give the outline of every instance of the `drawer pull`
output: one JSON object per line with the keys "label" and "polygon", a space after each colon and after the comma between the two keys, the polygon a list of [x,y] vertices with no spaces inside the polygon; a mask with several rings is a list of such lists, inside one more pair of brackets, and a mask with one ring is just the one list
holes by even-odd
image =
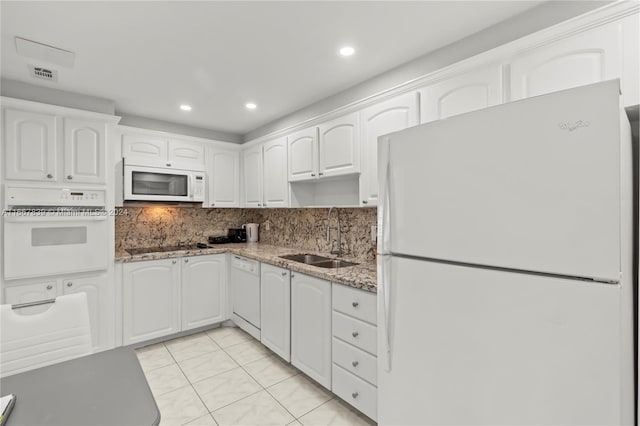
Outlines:
{"label": "drawer pull", "polygon": [[352,394],[352,398],[355,399],[359,396],[358,392],[353,392]]}
{"label": "drawer pull", "polygon": [[287,274],[286,270],[285,272],[282,272],[282,276],[286,276]]}
{"label": "drawer pull", "polygon": [[50,290],[54,287],[51,285],[47,285],[46,289],[49,290]]}
{"label": "drawer pull", "polygon": [[353,361],[352,364],[353,367],[357,367],[359,364],[359,362],[357,361]]}
{"label": "drawer pull", "polygon": [[359,306],[359,302],[355,301],[353,303],[352,301],[352,305],[355,309],[356,308]]}
{"label": "drawer pull", "polygon": [[357,338],[359,334],[359,332],[355,331],[353,333],[352,331],[352,336],[355,338]]}

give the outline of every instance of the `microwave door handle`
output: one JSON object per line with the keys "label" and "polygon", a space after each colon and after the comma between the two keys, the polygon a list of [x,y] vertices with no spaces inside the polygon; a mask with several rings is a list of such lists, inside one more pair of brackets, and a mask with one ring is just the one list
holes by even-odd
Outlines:
{"label": "microwave door handle", "polygon": [[194,179],[194,175],[191,173],[189,173],[188,178],[188,198],[191,200],[193,200],[193,195]]}

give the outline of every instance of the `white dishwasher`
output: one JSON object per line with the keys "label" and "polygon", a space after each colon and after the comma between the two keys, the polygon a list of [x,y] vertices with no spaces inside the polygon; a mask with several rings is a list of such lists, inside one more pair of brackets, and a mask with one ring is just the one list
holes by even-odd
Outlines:
{"label": "white dishwasher", "polygon": [[233,255],[231,263],[231,269],[230,282],[232,289],[232,320],[241,328],[256,338],[260,340],[260,262],[239,256]]}

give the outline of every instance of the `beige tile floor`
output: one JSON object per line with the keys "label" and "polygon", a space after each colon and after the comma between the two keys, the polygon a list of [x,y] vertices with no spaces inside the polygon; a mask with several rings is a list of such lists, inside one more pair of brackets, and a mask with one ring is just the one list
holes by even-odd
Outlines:
{"label": "beige tile floor", "polygon": [[161,425],[181,425],[258,426],[262,425],[345,426],[370,426],[376,424],[353,409],[274,354],[248,334],[235,327],[223,327],[137,349],[137,354],[161,413]]}

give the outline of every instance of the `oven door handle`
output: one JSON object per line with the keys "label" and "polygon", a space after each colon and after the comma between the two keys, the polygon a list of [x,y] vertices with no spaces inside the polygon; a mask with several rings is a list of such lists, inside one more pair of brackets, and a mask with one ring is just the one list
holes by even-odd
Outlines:
{"label": "oven door handle", "polygon": [[4,223],[30,223],[53,222],[99,222],[106,221],[108,215],[95,215],[89,216],[77,215],[79,216],[71,215],[67,216],[59,215],[18,216],[4,215]]}

